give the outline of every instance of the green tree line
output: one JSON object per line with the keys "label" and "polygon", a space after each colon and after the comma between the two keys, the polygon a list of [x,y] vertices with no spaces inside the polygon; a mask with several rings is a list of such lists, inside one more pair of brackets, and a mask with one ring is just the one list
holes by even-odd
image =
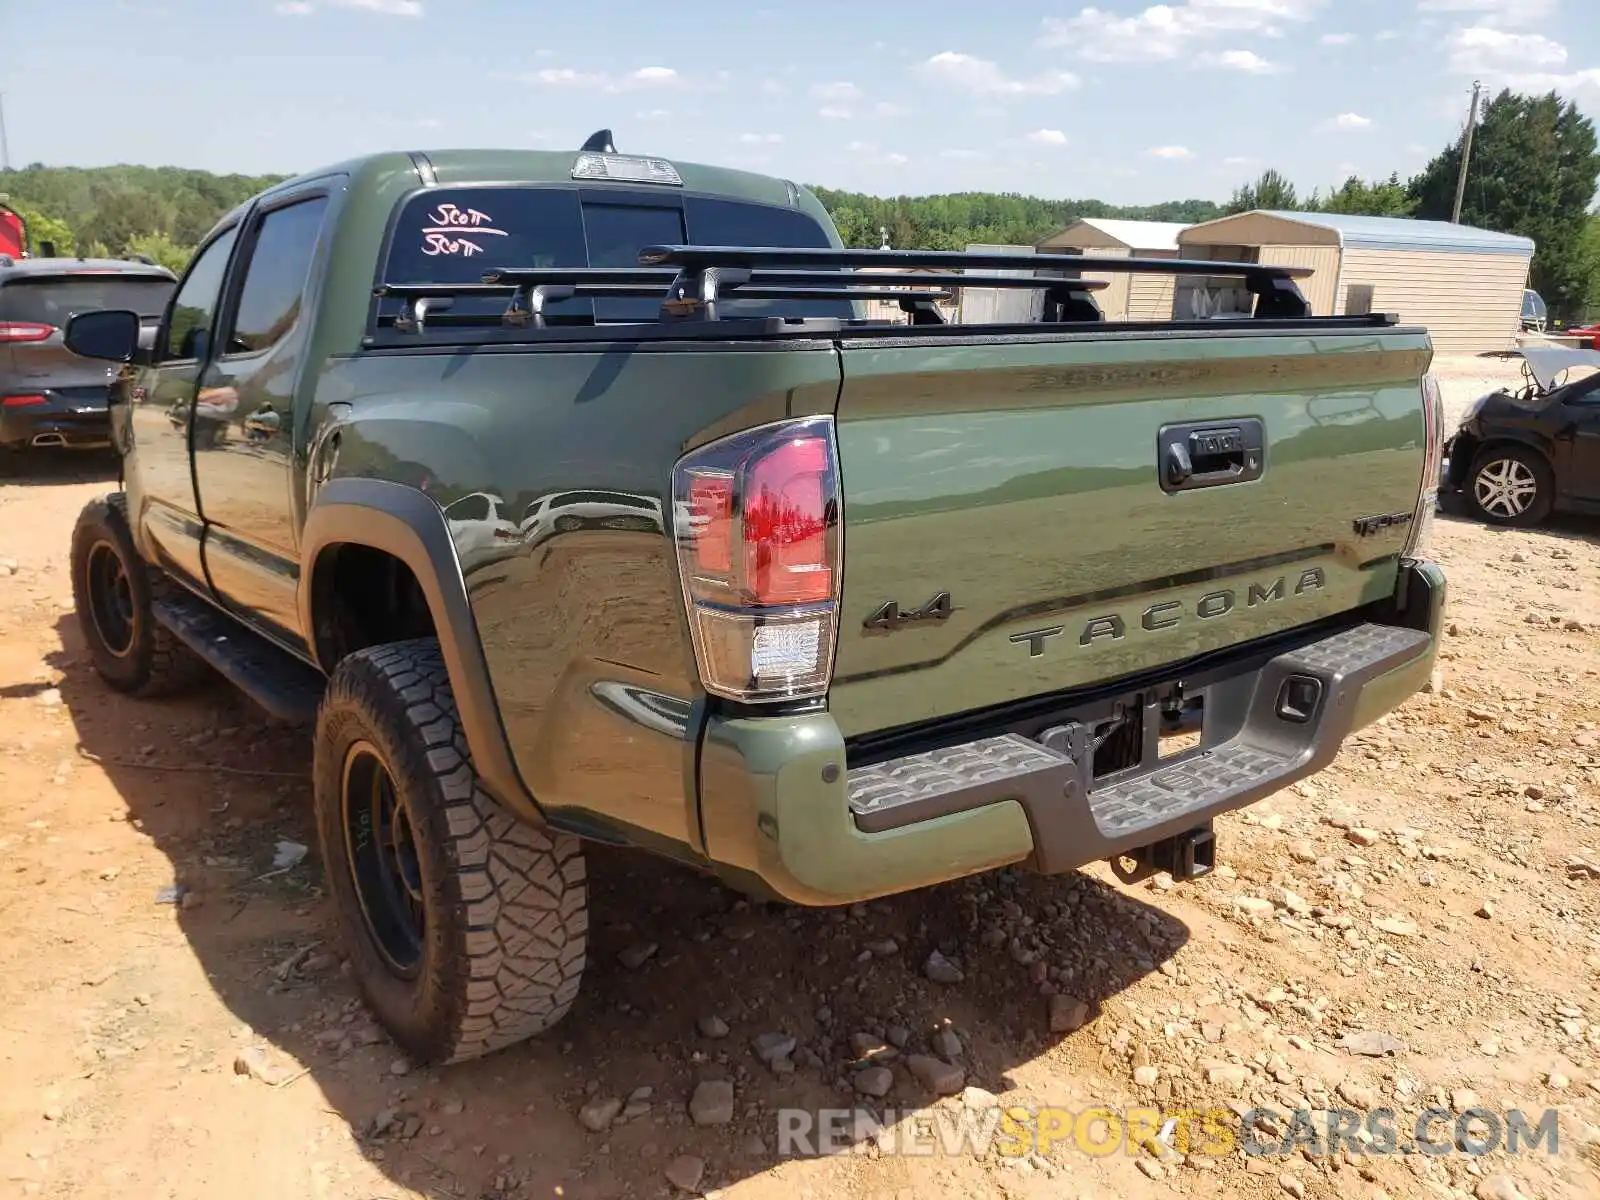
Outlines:
{"label": "green tree line", "polygon": [[[848,246],[877,247],[885,236],[897,248],[960,249],[972,243],[1032,245],[1079,218],[1121,218],[1196,223],[1251,209],[1297,210],[1449,220],[1464,141],[1458,136],[1412,178],[1350,179],[1302,197],[1282,173],[1270,169],[1222,202],[1195,198],[1143,206],[1118,206],[1095,200],[1054,200],[1014,193],[969,192],[939,195],[882,197],[821,187],[814,188]],[[1530,278],[1556,315],[1570,319],[1600,310],[1600,216],[1592,212],[1600,163],[1594,124],[1555,92],[1533,97],[1505,90],[1486,102],[1478,119],[1461,220],[1468,225],[1530,237],[1538,245]],[[35,244],[49,239],[62,254],[109,255],[143,254],[178,271],[206,231],[227,211],[282,177],[226,175],[172,167],[55,168],[36,164],[0,174],[0,190],[24,216]]]}

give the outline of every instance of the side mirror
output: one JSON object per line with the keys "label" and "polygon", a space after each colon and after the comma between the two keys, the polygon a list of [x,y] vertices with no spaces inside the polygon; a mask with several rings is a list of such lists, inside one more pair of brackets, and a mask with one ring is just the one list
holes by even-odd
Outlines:
{"label": "side mirror", "polygon": [[65,346],[69,351],[82,357],[125,363],[131,361],[138,350],[141,327],[139,315],[130,310],[99,310],[75,315],[69,320],[64,337]]}

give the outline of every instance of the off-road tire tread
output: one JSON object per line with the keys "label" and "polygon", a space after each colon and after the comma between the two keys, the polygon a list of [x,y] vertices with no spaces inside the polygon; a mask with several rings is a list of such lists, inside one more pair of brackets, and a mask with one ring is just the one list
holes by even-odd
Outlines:
{"label": "off-road tire tread", "polygon": [[[116,544],[135,590],[135,605],[144,609],[142,634],[148,640],[148,650],[139,680],[130,686],[101,672],[101,677],[112,686],[138,698],[154,698],[177,695],[191,690],[208,677],[210,668],[169,629],[154,618],[150,608],[180,588],[164,571],[143,559],[133,542],[124,492],[113,492],[90,501],[80,513],[73,535],[74,561],[71,573],[75,607],[87,629],[88,598],[83,592],[85,583],[76,564],[78,540],[92,529],[104,530]],[[140,596],[139,578],[143,585]]]}
{"label": "off-road tire tread", "polygon": [[[331,716],[353,712],[361,722],[391,722],[401,744],[416,753],[412,778],[421,800],[413,819],[426,823],[418,853],[431,857],[442,889],[446,945],[443,953],[424,960],[436,1001],[426,1034],[405,1046],[417,1059],[440,1064],[476,1058],[534,1036],[558,1022],[576,1000],[586,960],[588,918],[585,863],[579,839],[541,829],[511,815],[478,784],[437,640],[421,639],[367,648],[345,658],[334,671],[319,715],[317,745],[319,760],[332,749],[323,738]],[[343,764],[318,762],[319,809],[327,782],[338,783]],[[334,854],[324,829],[324,858]],[[367,936],[358,924],[350,936]],[[344,869],[330,860],[328,870]]]}

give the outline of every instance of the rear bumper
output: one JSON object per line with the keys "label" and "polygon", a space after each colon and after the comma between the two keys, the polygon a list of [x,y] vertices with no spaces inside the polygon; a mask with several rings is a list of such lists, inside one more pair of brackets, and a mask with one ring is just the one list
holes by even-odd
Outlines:
{"label": "rear bumper", "polygon": [[1422,687],[1432,671],[1445,593],[1444,572],[1430,563],[1403,568],[1392,624],[1363,623],[1297,647],[1212,684],[1207,691],[1207,746],[1156,765],[1093,781],[1084,744],[1068,714],[1045,745],[1010,731],[847,771],[845,742],[829,714],[715,720],[709,725],[701,761],[701,812],[708,853],[729,882],[809,905],[842,903],[913,889],[1019,861],[1045,873],[1066,871],[1203,828],[1216,815],[1248,805],[1325,767],[1351,732],[1377,719]]}
{"label": "rear bumper", "polygon": [[96,403],[48,394],[45,403],[21,406],[0,406],[0,446],[18,449],[50,446],[89,449],[111,446],[110,420],[104,400]]}

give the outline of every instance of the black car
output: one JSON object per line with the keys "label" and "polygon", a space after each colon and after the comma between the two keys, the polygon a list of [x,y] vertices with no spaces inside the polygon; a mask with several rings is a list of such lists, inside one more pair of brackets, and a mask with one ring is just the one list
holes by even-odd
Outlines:
{"label": "black car", "polygon": [[144,317],[146,341],[151,338],[176,282],[172,273],[157,265],[118,259],[35,258],[16,259],[0,254],[0,451],[19,451],[34,447],[103,447],[111,442],[106,400],[117,368],[73,354],[62,342],[68,320],[77,313],[109,308],[131,309]]}
{"label": "black car", "polygon": [[1441,507],[1456,507],[1493,524],[1524,527],[1540,524],[1552,511],[1600,513],[1600,351],[1529,348],[1495,353],[1496,357],[1521,356],[1526,383],[1520,389],[1503,389],[1478,398],[1446,445],[1441,481]]}

